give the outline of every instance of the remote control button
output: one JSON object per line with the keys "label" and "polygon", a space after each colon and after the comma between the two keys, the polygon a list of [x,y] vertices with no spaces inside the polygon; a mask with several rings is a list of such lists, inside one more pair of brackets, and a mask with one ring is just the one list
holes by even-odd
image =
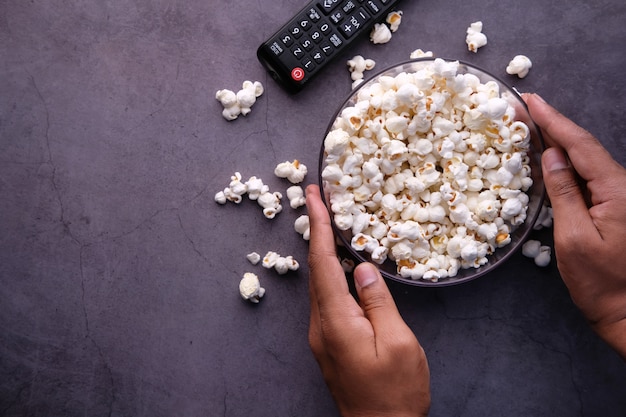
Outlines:
{"label": "remote control button", "polygon": [[325,58],[323,54],[319,51],[314,51],[310,54],[312,54],[313,59],[316,63],[321,64],[324,60]]}
{"label": "remote control button", "polygon": [[333,34],[329,39],[329,40],[333,45],[336,49],[337,48],[344,43],[343,42],[340,37],[336,34]]}
{"label": "remote control button", "polygon": [[297,45],[291,49],[291,50],[294,56],[298,59],[300,59],[305,56],[305,52],[303,48],[301,46]]}
{"label": "remote control button", "polygon": [[295,26],[290,29],[290,31],[291,35],[295,38],[297,39],[301,37],[304,32],[300,27],[301,26]]}
{"label": "remote control button", "polygon": [[306,13],[308,17],[311,21],[315,23],[321,19],[321,17],[315,8],[310,8]]}
{"label": "remote control button", "polygon": [[321,50],[323,51],[326,56],[328,56],[332,55],[334,49],[331,45],[327,43],[324,43],[320,45]]}
{"label": "remote control button", "polygon": [[328,35],[331,31],[332,29],[330,25],[327,22],[323,21],[322,21],[318,27],[324,35]]}
{"label": "remote control button", "polygon": [[361,24],[362,24],[368,21],[371,17],[364,8],[360,8],[359,11],[352,17],[356,17]]}
{"label": "remote control button", "polygon": [[339,5],[339,0],[323,0],[318,3],[318,4],[324,14],[328,15],[333,9]]}
{"label": "remote control button", "polygon": [[280,35],[280,38],[282,42],[286,47],[290,47],[293,43],[294,41],[291,35],[287,33],[282,33],[284,34]]}
{"label": "remote control button", "polygon": [[301,44],[304,48],[306,51],[310,51],[314,46],[314,45],[311,39],[307,37],[306,37],[301,40]]}
{"label": "remote control button", "polygon": [[316,30],[310,34],[310,38],[316,43],[318,43],[322,41],[323,40],[323,36],[321,32]]}
{"label": "remote control button", "polygon": [[370,15],[361,7],[358,12],[351,16],[347,22],[341,26],[340,25],[340,30],[347,39],[359,31],[362,25],[370,19]]}
{"label": "remote control button", "polygon": [[305,74],[304,70],[302,68],[298,67],[294,68],[293,68],[291,72],[291,78],[296,81],[300,81],[304,78]]}
{"label": "remote control button", "polygon": [[330,16],[331,21],[336,25],[340,23],[344,18],[344,14],[340,11],[336,12],[331,15]]}
{"label": "remote control button", "polygon": [[342,7],[343,12],[347,14],[351,13],[352,11],[356,9],[357,5],[351,0],[347,1]]}
{"label": "remote control button", "polygon": [[381,7],[383,7],[379,5],[377,1],[372,0],[368,0],[366,4],[367,8],[369,9],[371,13],[376,14],[377,14],[381,11]]}
{"label": "remote control button", "polygon": [[308,59],[307,59],[303,61],[302,60],[302,64],[305,69],[310,72],[315,68],[315,65],[312,60]]}
{"label": "remote control button", "polygon": [[304,31],[308,31],[312,26],[311,22],[307,19],[302,19],[298,24]]}

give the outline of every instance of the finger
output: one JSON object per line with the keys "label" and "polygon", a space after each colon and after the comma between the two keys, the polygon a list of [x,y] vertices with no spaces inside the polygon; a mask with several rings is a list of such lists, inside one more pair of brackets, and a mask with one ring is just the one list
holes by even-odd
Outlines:
{"label": "finger", "polygon": [[342,343],[349,342],[345,338],[341,327],[346,319],[363,318],[363,313],[350,292],[344,272],[338,260],[335,249],[335,242],[328,211],[321,198],[319,187],[313,185],[307,188],[307,207],[310,219],[311,235],[309,243],[309,289],[311,309],[309,336],[309,342],[314,352],[323,353],[325,344],[329,342]]}
{"label": "finger", "polygon": [[371,322],[376,337],[387,335],[393,336],[406,328],[406,324],[401,317],[391,294],[377,267],[370,263],[362,263],[355,268],[354,273],[355,283],[361,306],[367,319]]}
{"label": "finger", "polygon": [[306,191],[306,201],[311,229],[311,237],[309,241],[309,261],[310,277],[312,281],[312,287],[317,297],[330,297],[334,294],[348,294],[349,290],[344,271],[339,262],[335,248],[335,237],[330,222],[330,217],[319,192],[319,187],[315,185],[309,185]]}
{"label": "finger", "polygon": [[593,236],[598,234],[590,215],[582,192],[577,181],[574,171],[569,165],[563,149],[557,147],[552,147],[545,150],[542,156],[542,167],[545,186],[553,209],[555,237],[571,235],[572,230],[581,236]]}
{"label": "finger", "polygon": [[615,162],[611,156],[595,137],[563,115],[547,103],[539,96],[535,94],[526,94],[524,98],[527,104],[531,116],[544,133],[546,141],[550,146],[559,146],[565,150],[576,172],[587,181],[605,177],[607,167],[614,166]]}
{"label": "finger", "polygon": [[350,293],[345,275],[336,255],[335,242],[328,211],[321,198],[319,187],[310,184],[306,191],[306,200],[310,223],[309,260],[311,290],[318,302],[344,296]]}

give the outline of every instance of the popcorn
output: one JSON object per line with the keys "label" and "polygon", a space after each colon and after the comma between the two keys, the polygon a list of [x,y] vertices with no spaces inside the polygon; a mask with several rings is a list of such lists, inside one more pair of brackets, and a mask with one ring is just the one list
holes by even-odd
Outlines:
{"label": "popcorn", "polygon": [[268,251],[265,255],[262,260],[262,266],[267,269],[273,268],[275,266],[276,262],[280,256],[281,255],[276,252],[272,251]]}
{"label": "popcorn", "polygon": [[370,34],[370,39],[372,43],[377,44],[382,44],[386,43],[390,41],[392,36],[392,32],[386,24],[382,23],[376,23],[373,28]]}
{"label": "popcorn", "polygon": [[250,113],[252,107],[256,101],[259,96],[263,94],[264,89],[261,83],[257,81],[253,82],[249,81],[244,81],[241,90],[237,92],[236,96],[237,98],[237,102],[241,110],[241,114],[245,116]]}
{"label": "popcorn", "polygon": [[259,303],[260,299],[264,296],[265,292],[264,288],[260,286],[260,282],[257,275],[250,272],[245,272],[239,284],[239,289],[241,297],[245,300],[247,300],[253,303]]}
{"label": "popcorn", "polygon": [[247,181],[243,182],[241,173],[237,172],[231,178],[229,185],[222,191],[216,193],[214,199],[218,204],[225,204],[229,201],[239,204],[243,200],[243,196],[247,194],[250,200],[256,200],[258,205],[262,207],[264,216],[269,219],[273,219],[276,215],[282,211],[281,200],[283,196],[280,192],[270,192],[268,186],[263,183],[263,181],[255,176],[250,177]]}
{"label": "popcorn", "polygon": [[340,263],[345,273],[352,273],[355,267],[355,263],[354,260],[346,258],[340,258]]}
{"label": "popcorn", "polygon": [[263,181],[255,176],[251,176],[249,180],[244,183],[247,189],[248,196],[250,200],[256,200],[263,194],[269,192],[269,187],[263,183]]}
{"label": "popcorn", "polygon": [[526,77],[532,67],[532,63],[530,59],[526,56],[522,55],[516,55],[509,63],[506,68],[506,72],[511,75],[516,75],[520,78]]}
{"label": "popcorn", "polygon": [[540,247],[539,253],[534,259],[535,264],[540,267],[544,267],[548,266],[551,260],[551,248],[545,245]]}
{"label": "popcorn", "polygon": [[402,11],[393,11],[388,14],[386,18],[386,22],[389,26],[391,32],[396,32],[398,28],[401,23],[401,21],[403,13]]}
{"label": "popcorn", "polygon": [[228,187],[227,187],[222,191],[216,193],[214,199],[218,204],[224,204],[229,201],[239,204],[243,200],[242,196],[246,194],[248,190],[246,184],[241,181],[242,177],[240,173],[236,172],[232,177],[231,175],[231,180]]}
{"label": "popcorn", "polygon": [[351,74],[351,80],[356,81],[362,79],[364,75],[364,71],[373,69],[375,66],[375,61],[371,59],[366,59],[360,55],[356,55],[351,59],[347,61],[348,68]]}
{"label": "popcorn", "polygon": [[260,255],[256,252],[252,252],[248,254],[247,253],[246,257],[249,262],[254,265],[257,265],[260,261]]}
{"label": "popcorn", "polygon": [[487,39],[486,35],[482,33],[483,25],[481,21],[476,21],[478,22],[471,23],[466,32],[466,42],[469,51],[476,53],[479,48],[487,44]]}
{"label": "popcorn", "polygon": [[483,84],[475,75],[457,74],[459,62],[436,59],[417,73],[382,77],[358,92],[355,104],[344,109],[336,119],[325,139],[325,165],[322,176],[336,228],[352,232],[351,246],[356,250],[366,252],[373,262],[382,263],[389,259],[396,262],[398,273],[404,277],[434,281],[456,275],[461,268],[477,268],[488,262],[487,255],[511,243],[511,230],[525,221],[529,197],[525,192],[533,183],[527,153],[530,146],[528,126],[515,119],[515,109],[501,95],[497,84],[489,82]]}
{"label": "popcorn", "polygon": [[296,209],[305,205],[306,203],[306,199],[304,195],[304,190],[299,186],[295,185],[290,187],[286,191],[287,197],[290,202],[290,206],[292,209]]}
{"label": "popcorn", "polygon": [[257,202],[263,209],[263,213],[265,217],[269,219],[273,219],[276,215],[282,211],[282,206],[280,203],[282,196],[281,192],[276,192],[272,193],[268,192],[264,192],[258,197]]}
{"label": "popcorn", "polygon": [[222,105],[224,108],[222,114],[224,118],[230,121],[237,119],[239,115],[246,115],[250,113],[251,109],[257,98],[263,94],[264,90],[263,86],[260,82],[244,81],[242,85],[242,89],[235,93],[234,91],[227,89],[222,89],[217,91],[215,97]]}
{"label": "popcorn", "polygon": [[227,89],[217,90],[215,98],[221,103],[224,108],[222,114],[225,119],[230,120],[235,120],[241,113],[241,109],[237,102],[237,98],[236,93]]}
{"label": "popcorn", "polygon": [[296,159],[292,162],[286,161],[277,165],[274,171],[275,175],[281,178],[286,178],[293,184],[297,184],[303,181],[305,176],[307,173],[307,167]]}
{"label": "popcorn", "polygon": [[539,255],[540,252],[541,242],[537,240],[528,240],[523,244],[522,249],[522,254],[527,257],[532,258],[534,258]]}
{"label": "popcorn", "polygon": [[218,204],[226,204],[227,200],[226,196],[224,192],[225,191],[220,191],[216,193],[214,199]]}
{"label": "popcorn", "polygon": [[285,274],[290,271],[295,271],[299,269],[299,263],[291,256],[283,257],[276,252],[272,251],[268,251],[263,258],[262,262],[262,266],[267,269],[274,268],[277,273],[281,275]]}
{"label": "popcorn", "polygon": [[434,55],[432,51],[424,51],[421,49],[417,49],[410,53],[410,59],[414,59],[428,57],[433,57]]}
{"label": "popcorn", "polygon": [[534,240],[528,240],[523,244],[522,249],[522,254],[527,257],[532,258],[537,266],[542,267],[548,266],[551,260],[551,246],[542,245],[540,241]]}
{"label": "popcorn", "polygon": [[543,204],[537,219],[533,227],[534,230],[540,230],[540,229],[552,227],[553,221],[552,208],[546,204]]}
{"label": "popcorn", "polygon": [[276,261],[274,268],[278,274],[283,275],[290,271],[294,271],[299,269],[299,264],[291,255],[286,257],[279,257]]}
{"label": "popcorn", "polygon": [[294,223],[294,227],[295,231],[303,236],[303,239],[308,241],[310,238],[310,221],[308,215],[301,215],[296,219]]}

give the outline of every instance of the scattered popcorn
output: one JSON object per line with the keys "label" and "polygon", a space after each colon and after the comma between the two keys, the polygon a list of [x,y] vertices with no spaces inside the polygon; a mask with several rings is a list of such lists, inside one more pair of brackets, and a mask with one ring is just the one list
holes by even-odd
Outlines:
{"label": "scattered popcorn", "polygon": [[310,238],[310,220],[308,215],[302,215],[296,219],[294,223],[294,227],[295,231],[303,236],[303,239],[308,241]]}
{"label": "scattered popcorn", "polygon": [[239,284],[239,288],[240,294],[243,299],[248,300],[253,303],[259,303],[260,299],[264,296],[265,292],[264,288],[260,286],[260,282],[257,275],[250,272],[245,272]]}
{"label": "scattered popcorn", "polygon": [[214,199],[218,204],[226,204],[227,200],[227,199],[224,192],[222,191],[220,191],[216,193]]}
{"label": "scattered popcorn", "polygon": [[224,108],[222,114],[225,119],[229,120],[233,120],[237,118],[241,113],[241,109],[238,104],[237,101],[236,93],[227,89],[217,90],[215,98],[221,103]]}
{"label": "scattered popcorn", "polygon": [[531,60],[527,57],[523,55],[517,55],[511,60],[506,68],[506,72],[511,75],[516,75],[520,78],[524,78],[529,72],[532,66]]}
{"label": "scattered popcorn", "polygon": [[269,192],[269,187],[263,183],[263,181],[255,176],[251,176],[249,180],[244,183],[247,189],[248,196],[250,200],[257,200],[263,194]]}
{"label": "scattered popcorn", "polygon": [[244,81],[241,90],[237,94],[237,101],[241,109],[241,114],[245,116],[250,112],[253,105],[258,97],[263,94],[264,90],[263,85],[257,81],[253,82],[249,81]]}
{"label": "scattered popcorn", "polygon": [[391,32],[396,32],[401,22],[403,12],[401,11],[393,11],[388,14],[386,18],[386,22],[389,26]]}
{"label": "scattered popcorn", "polygon": [[238,204],[243,200],[242,196],[247,193],[247,188],[246,184],[241,181],[242,177],[240,173],[236,172],[232,177],[231,175],[231,180],[228,187],[227,187],[222,191],[216,193],[214,198],[216,202],[220,204],[224,204],[228,201]]}
{"label": "scattered popcorn", "polygon": [[541,242],[537,240],[528,240],[523,244],[522,249],[522,254],[526,257],[530,258],[534,258],[538,256],[540,252]]}
{"label": "scattered popcorn", "polygon": [[377,44],[384,44],[390,41],[392,37],[392,32],[386,24],[382,23],[376,23],[373,28],[370,34],[370,39],[372,43]]}
{"label": "scattered popcorn", "polygon": [[340,263],[345,273],[352,273],[355,267],[355,263],[354,260],[346,258],[341,259],[340,257]]}
{"label": "scattered popcorn", "polygon": [[368,252],[372,261],[383,264],[388,258],[396,263],[398,272],[402,277],[435,281],[456,275],[461,268],[477,268],[488,262],[487,256],[510,243],[512,230],[525,221],[529,198],[526,193],[532,185],[530,162],[527,152],[530,147],[529,129],[523,122],[515,121],[515,109],[500,92],[497,83],[482,83],[473,74],[457,74],[459,62],[436,59],[416,73],[401,73],[394,77],[386,76],[360,90],[352,107],[346,107],[337,117],[324,142],[325,160],[322,176],[335,226],[339,229],[351,232],[351,245],[355,250]]}
{"label": "scattered popcorn", "polygon": [[299,263],[291,256],[283,257],[276,252],[272,251],[268,251],[264,257],[262,261],[262,266],[268,269],[274,268],[277,273],[281,275],[285,274],[290,271],[295,271],[299,269]]}
{"label": "scattered popcorn", "polygon": [[286,178],[293,184],[297,184],[303,181],[308,171],[306,165],[302,164],[297,159],[292,162],[287,161],[278,164],[274,171],[275,175],[281,178]]}
{"label": "scattered popcorn", "polygon": [[305,205],[306,203],[306,199],[304,195],[304,190],[299,185],[295,185],[290,187],[286,191],[287,197],[290,202],[290,206],[292,209],[296,209]]}
{"label": "scattered popcorn", "polygon": [[551,248],[548,246],[541,246],[539,252],[539,253],[534,259],[535,264],[540,267],[545,267],[549,265],[551,261]]}
{"label": "scattered popcorn", "polygon": [[279,192],[269,193],[271,192],[264,192],[258,197],[257,202],[263,209],[263,213],[265,217],[269,219],[273,219],[276,215],[282,211],[282,207],[281,202],[282,194]]}
{"label": "scattered popcorn", "polygon": [[375,66],[375,61],[371,59],[366,59],[360,55],[356,55],[351,59],[347,61],[347,65],[351,74],[352,81],[355,81],[363,78],[364,71],[373,69]]}
{"label": "scattered popcorn", "polygon": [[357,87],[363,81],[364,75],[364,71],[373,69],[375,66],[375,61],[371,59],[365,59],[360,55],[356,55],[351,59],[347,61],[348,68],[351,74],[351,79],[353,80],[352,87],[353,89]]}
{"label": "scattered popcorn", "polygon": [[434,55],[432,51],[424,51],[421,49],[417,49],[410,53],[410,59],[424,58],[427,57],[433,57]]}
{"label": "scattered popcorn", "polygon": [[237,119],[239,115],[245,115],[249,114],[253,105],[258,97],[263,94],[264,90],[263,86],[260,82],[244,81],[242,85],[242,89],[236,93],[231,90],[225,89],[217,90],[215,98],[221,103],[224,108],[222,114],[224,118],[230,121]]}
{"label": "scattered popcorn", "polygon": [[548,205],[544,203],[541,208],[540,212],[536,221],[533,228],[535,230],[540,230],[546,228],[552,227],[553,223],[553,215],[552,208]]}
{"label": "scattered popcorn", "polygon": [[534,240],[528,240],[523,244],[522,249],[522,254],[528,258],[532,258],[537,266],[543,267],[548,266],[551,260],[551,250],[550,246],[542,245],[540,241]]}
{"label": "scattered popcorn", "polygon": [[486,35],[482,33],[483,25],[481,21],[473,22],[467,29],[466,42],[469,51],[476,53],[479,48],[487,44],[487,39]]}
{"label": "scattered popcorn", "polygon": [[254,265],[256,265],[260,262],[261,258],[259,254],[256,252],[252,252],[248,254],[247,253],[246,257],[249,262]]}
{"label": "scattered popcorn", "polygon": [[229,185],[222,191],[216,193],[214,199],[219,204],[225,204],[229,201],[239,204],[243,200],[243,196],[247,194],[250,200],[256,200],[258,205],[262,207],[264,216],[269,219],[273,219],[276,215],[282,211],[281,200],[283,196],[280,192],[270,192],[268,186],[263,183],[263,181],[255,176],[250,177],[247,181],[243,182],[241,173],[237,172],[231,178]]}

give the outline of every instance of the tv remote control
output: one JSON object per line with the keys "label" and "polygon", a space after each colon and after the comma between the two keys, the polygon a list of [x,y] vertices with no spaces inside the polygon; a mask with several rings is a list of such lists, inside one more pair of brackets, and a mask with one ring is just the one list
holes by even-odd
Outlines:
{"label": "tv remote control", "polygon": [[288,91],[294,93],[299,91],[335,57],[341,53],[354,40],[371,29],[376,23],[384,19],[387,15],[400,0],[314,0],[309,3],[257,49],[257,57],[274,79]]}

